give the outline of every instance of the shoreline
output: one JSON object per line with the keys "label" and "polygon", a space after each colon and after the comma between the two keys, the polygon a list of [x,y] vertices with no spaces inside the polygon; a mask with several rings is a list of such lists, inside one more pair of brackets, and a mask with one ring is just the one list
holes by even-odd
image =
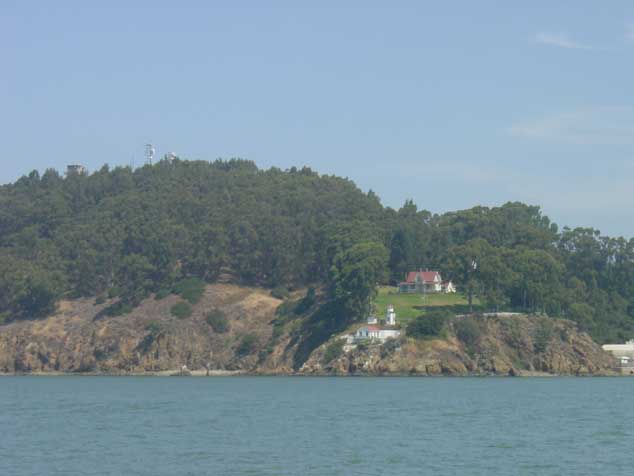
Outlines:
{"label": "shoreline", "polygon": [[577,375],[573,374],[554,374],[545,372],[527,371],[512,375],[506,374],[471,374],[457,375],[441,374],[437,375],[397,373],[387,374],[347,374],[325,373],[306,374],[302,373],[270,373],[222,370],[192,370],[187,373],[182,373],[178,369],[171,370],[136,372],[122,372],[118,373],[110,372],[20,372],[12,373],[0,372],[0,377],[20,377],[24,376],[47,377],[182,377],[193,377],[197,378],[206,377],[297,377],[301,378],[322,377],[349,378],[366,378],[370,377],[389,378],[401,378],[405,377],[418,378],[558,378],[624,377],[632,377],[633,375],[616,372]]}

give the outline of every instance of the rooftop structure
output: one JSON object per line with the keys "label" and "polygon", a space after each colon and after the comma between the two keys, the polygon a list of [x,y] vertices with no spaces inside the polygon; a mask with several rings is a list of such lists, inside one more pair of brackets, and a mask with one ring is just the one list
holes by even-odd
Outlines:
{"label": "rooftop structure", "polygon": [[79,164],[68,164],[67,167],[66,176],[79,175],[84,175],[87,173],[87,169],[83,165]]}

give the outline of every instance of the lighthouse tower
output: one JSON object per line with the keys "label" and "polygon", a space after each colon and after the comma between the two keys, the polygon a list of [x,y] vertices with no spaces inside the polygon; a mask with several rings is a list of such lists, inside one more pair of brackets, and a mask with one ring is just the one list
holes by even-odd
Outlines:
{"label": "lighthouse tower", "polygon": [[389,304],[387,307],[386,311],[386,315],[385,324],[389,326],[393,326],[396,325],[396,313],[395,313],[393,305]]}

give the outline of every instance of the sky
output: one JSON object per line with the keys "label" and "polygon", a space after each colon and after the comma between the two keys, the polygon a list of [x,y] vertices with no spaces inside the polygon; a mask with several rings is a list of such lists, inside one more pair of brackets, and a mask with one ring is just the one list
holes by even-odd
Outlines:
{"label": "sky", "polygon": [[407,198],[435,213],[514,201],[537,205],[560,226],[592,226],[607,234],[634,237],[634,1],[579,1],[319,2],[170,1],[46,2],[2,0],[0,12],[0,183],[10,183],[32,170],[64,169],[67,163],[81,163],[94,171],[104,164],[142,166],[145,143],[153,143],[159,156],[171,152],[188,159],[246,158],[263,168],[308,166],[321,173],[350,177],[363,191],[374,190],[385,205],[399,208]]}

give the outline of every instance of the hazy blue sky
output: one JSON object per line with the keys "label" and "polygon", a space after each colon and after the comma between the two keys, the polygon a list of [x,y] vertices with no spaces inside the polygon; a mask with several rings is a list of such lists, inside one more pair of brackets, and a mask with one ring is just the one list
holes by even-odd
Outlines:
{"label": "hazy blue sky", "polygon": [[634,235],[634,1],[554,2],[358,2],[292,2],[148,2],[71,2],[23,2],[3,0],[0,6],[0,183],[10,182],[32,169],[63,168],[67,163],[80,162],[94,170],[102,165],[142,164],[144,143],[153,142],[159,155],[172,151],[185,158],[206,159],[240,157],[254,160],[260,167],[307,165],[320,172],[348,176],[364,189],[374,189],[388,206],[399,207],[407,197],[434,212],[519,200],[538,205],[560,225],[594,226],[609,234]]}

